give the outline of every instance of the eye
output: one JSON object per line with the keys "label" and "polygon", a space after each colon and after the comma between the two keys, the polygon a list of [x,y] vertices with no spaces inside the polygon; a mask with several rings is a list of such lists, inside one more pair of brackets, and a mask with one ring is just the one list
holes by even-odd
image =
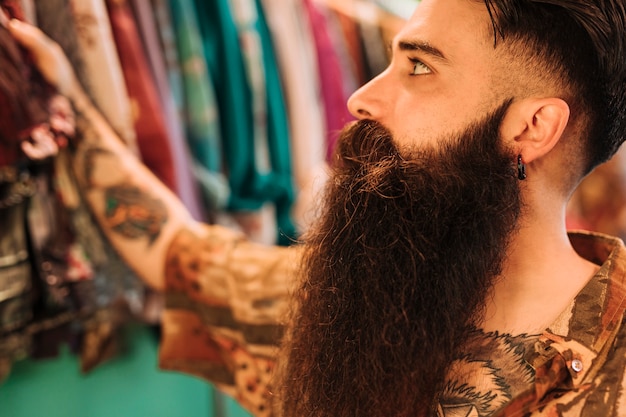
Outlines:
{"label": "eye", "polygon": [[412,70],[411,75],[423,75],[432,73],[432,70],[425,64],[420,60],[415,58],[409,58],[409,59],[413,65],[413,69]]}

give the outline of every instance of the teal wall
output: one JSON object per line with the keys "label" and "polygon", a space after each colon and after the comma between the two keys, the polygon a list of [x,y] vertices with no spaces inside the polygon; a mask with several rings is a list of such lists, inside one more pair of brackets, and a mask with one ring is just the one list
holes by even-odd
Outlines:
{"label": "teal wall", "polygon": [[102,365],[87,375],[81,375],[77,358],[65,351],[57,359],[41,361],[26,360],[16,363],[9,378],[0,388],[0,417],[109,417],[113,416],[152,417],[244,417],[248,416],[237,404],[215,392],[209,384],[196,378],[181,374],[161,371],[157,369],[157,341],[153,333],[145,327],[133,327],[128,342],[128,350],[125,354]]}

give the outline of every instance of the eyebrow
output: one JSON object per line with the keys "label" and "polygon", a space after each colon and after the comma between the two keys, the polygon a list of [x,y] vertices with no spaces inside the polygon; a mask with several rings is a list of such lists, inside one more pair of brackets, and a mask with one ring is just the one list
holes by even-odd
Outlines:
{"label": "eyebrow", "polygon": [[449,62],[445,55],[437,48],[426,42],[422,41],[418,41],[400,40],[398,43],[398,47],[400,51],[418,51],[424,53],[444,62]]}

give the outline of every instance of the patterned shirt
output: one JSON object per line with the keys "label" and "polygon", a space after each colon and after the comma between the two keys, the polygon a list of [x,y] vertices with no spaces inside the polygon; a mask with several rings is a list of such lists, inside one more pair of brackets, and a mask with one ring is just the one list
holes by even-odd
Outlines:
{"label": "patterned shirt", "polygon": [[[570,233],[570,240],[581,256],[602,267],[552,325],[540,335],[513,335],[476,331],[468,341],[464,353],[452,365],[436,417],[510,417],[514,416],[573,417],[626,416],[626,399],[622,394],[626,388],[626,327],[622,327],[626,308],[626,250],[621,240],[598,234],[586,233]],[[272,416],[268,401],[269,383],[288,305],[288,295],[295,281],[300,253],[299,247],[282,248],[257,245],[224,228],[207,226],[200,235],[185,231],[176,238],[167,260],[166,308],[163,318],[163,336],[160,354],[160,366],[164,369],[181,371],[205,378],[233,396],[255,416]]]}

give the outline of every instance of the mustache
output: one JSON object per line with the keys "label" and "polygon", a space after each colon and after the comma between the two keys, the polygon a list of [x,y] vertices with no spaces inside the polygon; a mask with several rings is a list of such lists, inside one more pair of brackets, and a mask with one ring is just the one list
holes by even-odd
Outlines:
{"label": "mustache", "polygon": [[381,124],[372,120],[360,120],[348,124],[344,129],[337,143],[337,161],[340,168],[347,169],[354,169],[355,167],[368,162],[374,162],[378,163],[387,159],[399,157],[399,151],[393,141],[391,133]]}
{"label": "mustache", "polygon": [[374,121],[362,120],[349,125],[342,133],[338,142],[335,169],[335,181],[342,184],[347,193],[371,193],[386,198],[400,197],[406,189],[390,189],[386,184],[390,182],[385,180],[391,172],[398,169],[402,170],[402,166],[408,164],[401,154],[393,141],[391,133],[382,125]]}
{"label": "mustache", "polygon": [[[449,208],[458,212],[458,202],[446,197],[456,195],[461,188],[473,189],[472,193],[466,193],[467,198],[463,202],[468,206],[475,204],[482,205],[486,202],[485,209],[492,210],[494,216],[498,216],[502,210],[507,210],[518,204],[517,200],[510,201],[509,205],[492,197],[499,192],[493,188],[493,184],[506,184],[505,187],[516,187],[517,181],[510,181],[511,177],[517,175],[513,150],[506,148],[500,140],[500,123],[512,100],[507,100],[484,119],[470,124],[465,131],[450,135],[445,138],[414,146],[398,147],[391,132],[381,123],[367,119],[354,122],[344,128],[338,141],[332,173],[333,186],[340,188],[350,195],[365,194],[390,200],[397,199],[412,201],[416,207],[422,203],[427,207]],[[427,199],[415,191],[425,189],[437,191]],[[497,164],[493,156],[500,155]],[[510,154],[510,162],[505,158]]]}
{"label": "mustache", "polygon": [[[511,174],[511,167],[503,166],[496,170],[488,164],[483,164],[484,156],[491,155],[495,152],[504,153],[499,142],[499,132],[496,124],[488,125],[486,131],[484,123],[478,122],[467,129],[472,132],[480,131],[482,138],[469,144],[462,133],[444,139],[417,146],[398,148],[392,134],[384,125],[372,120],[360,120],[346,126],[339,138],[333,167],[334,185],[338,185],[351,193],[372,193],[377,196],[390,199],[406,197],[406,193],[428,183],[445,185],[456,184],[461,187],[470,185],[472,178],[478,177],[487,178],[493,175],[496,180]],[[490,117],[496,119],[500,118],[508,102]],[[432,165],[435,160],[438,166]],[[468,171],[468,176],[462,175]]]}

